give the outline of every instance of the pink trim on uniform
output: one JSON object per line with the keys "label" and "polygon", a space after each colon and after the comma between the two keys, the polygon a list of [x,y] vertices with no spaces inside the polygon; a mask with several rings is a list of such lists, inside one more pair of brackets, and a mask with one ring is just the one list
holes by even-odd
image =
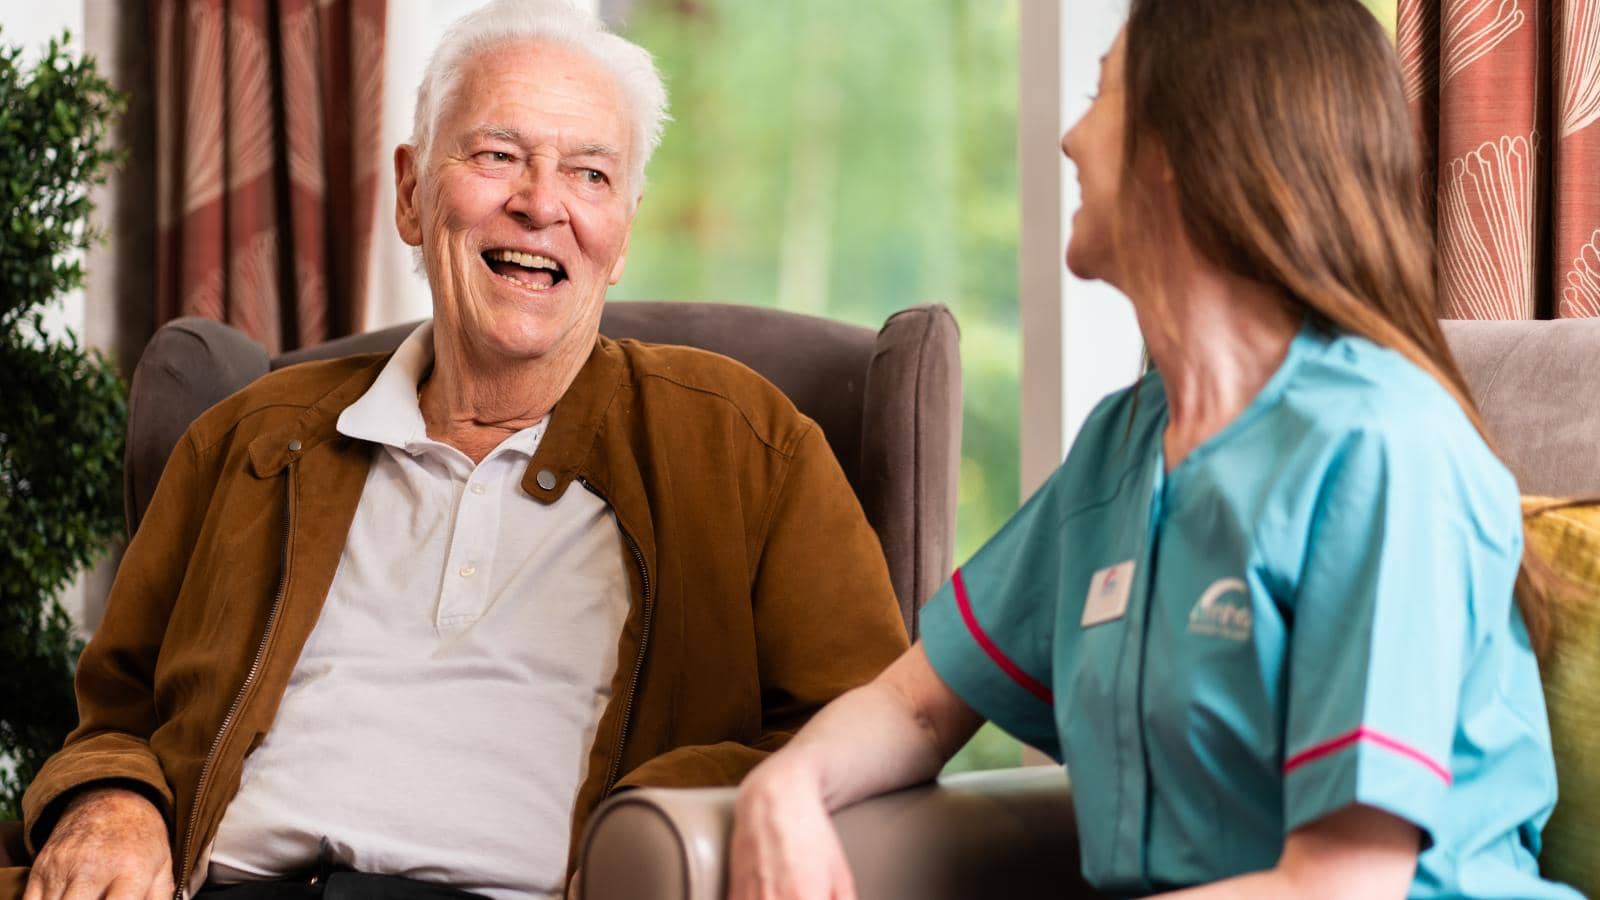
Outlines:
{"label": "pink trim on uniform", "polygon": [[972,637],[998,667],[1018,685],[1043,702],[1053,705],[1053,691],[1032,677],[1006,655],[989,637],[978,623],[972,609],[962,574],[959,568],[953,573],[952,582],[959,611]]}
{"label": "pink trim on uniform", "polygon": [[1448,786],[1453,780],[1449,770],[1418,749],[1367,727],[1359,727],[1347,733],[1307,748],[1289,758],[1284,764],[1283,773],[1287,775],[1299,767],[1362,741],[1372,743],[1422,764],[1437,776]]}

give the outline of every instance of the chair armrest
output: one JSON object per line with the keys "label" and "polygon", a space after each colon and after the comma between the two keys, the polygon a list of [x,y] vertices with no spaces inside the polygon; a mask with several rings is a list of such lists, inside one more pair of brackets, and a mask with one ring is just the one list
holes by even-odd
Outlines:
{"label": "chair armrest", "polygon": [[[1067,779],[1059,766],[963,774],[867,800],[835,813],[834,819],[862,900],[969,898],[979,896],[1074,898],[1094,896],[1079,875],[1077,834]],[[735,788],[673,789],[644,788],[614,796],[596,812],[586,833],[580,861],[582,897],[586,900],[719,900],[723,895]]]}

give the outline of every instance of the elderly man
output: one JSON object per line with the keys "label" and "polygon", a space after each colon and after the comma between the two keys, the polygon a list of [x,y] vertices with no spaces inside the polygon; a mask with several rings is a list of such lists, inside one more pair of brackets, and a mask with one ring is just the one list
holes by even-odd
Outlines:
{"label": "elderly man", "polygon": [[442,39],[419,92],[414,142],[395,151],[398,231],[420,250],[436,313],[393,354],[303,365],[270,375],[209,411],[183,436],[122,565],[104,621],[78,666],[81,724],[27,791],[24,823],[37,859],[25,897],[282,896],[552,896],[563,891],[575,838],[598,801],[624,786],[732,784],[830,698],[868,679],[907,646],[879,548],[821,433],[776,390],[736,363],[698,351],[611,341],[596,334],[606,289],[621,276],[645,163],[664,119],[665,94],[647,54],[555,0],[502,0],[462,20]]}

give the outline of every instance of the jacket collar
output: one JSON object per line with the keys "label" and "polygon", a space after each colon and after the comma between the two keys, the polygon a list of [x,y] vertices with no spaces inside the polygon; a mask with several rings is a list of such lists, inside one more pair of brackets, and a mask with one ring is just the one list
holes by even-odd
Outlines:
{"label": "jacket collar", "polygon": [[626,366],[621,349],[609,338],[598,336],[593,350],[571,385],[552,410],[549,426],[523,477],[522,486],[527,494],[543,503],[551,503],[560,498],[593,451],[605,418],[623,384]]}
{"label": "jacket collar", "polygon": [[358,366],[350,375],[316,400],[291,422],[268,430],[250,442],[248,452],[254,474],[263,478],[274,477],[288,464],[331,438],[340,437],[335,426],[341,413],[370,389],[392,353],[372,356],[351,358]]}
{"label": "jacket collar", "polygon": [[[522,486],[527,493],[544,504],[560,498],[594,448],[603,421],[623,383],[626,368],[622,352],[613,340],[599,335],[589,357],[552,412],[550,424],[523,478]],[[341,414],[371,388],[392,354],[370,358],[342,382],[311,404],[294,421],[260,435],[247,448],[254,472],[258,477],[274,477],[288,464],[329,439],[339,437],[337,423]]]}

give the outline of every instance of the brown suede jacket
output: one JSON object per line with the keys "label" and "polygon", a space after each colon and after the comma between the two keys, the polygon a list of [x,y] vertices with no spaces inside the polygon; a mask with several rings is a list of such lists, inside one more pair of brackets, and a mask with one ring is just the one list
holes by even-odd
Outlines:
{"label": "brown suede jacket", "polygon": [[[531,502],[551,503],[569,489],[592,490],[611,505],[631,557],[632,608],[617,642],[618,668],[572,814],[572,845],[595,806],[618,787],[732,785],[827,701],[874,676],[908,646],[879,545],[819,428],[769,384],[738,364],[712,353],[602,338],[560,403],[521,483]],[[169,459],[151,506],[120,567],[103,621],[80,660],[76,683],[81,723],[28,789],[24,802],[26,838],[36,853],[69,791],[91,782],[118,779],[140,785],[163,806],[172,832],[176,884],[184,885],[238,786],[244,760],[271,726],[295,662],[320,613],[368,472],[374,446],[339,435],[335,420],[372,384],[388,357],[369,355],[295,366],[269,375],[208,411],[189,429]]]}

